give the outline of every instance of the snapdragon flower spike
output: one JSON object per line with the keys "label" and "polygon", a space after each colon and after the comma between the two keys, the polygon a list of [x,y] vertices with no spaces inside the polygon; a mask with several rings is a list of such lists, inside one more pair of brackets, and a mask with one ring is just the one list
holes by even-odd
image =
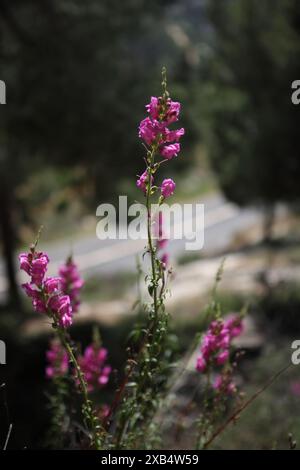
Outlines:
{"label": "snapdragon flower spike", "polygon": [[203,336],[200,348],[200,354],[197,359],[196,368],[200,373],[206,373],[208,366],[222,366],[229,360],[229,352],[232,340],[243,332],[243,326],[241,318],[236,315],[232,315],[226,320],[216,320],[212,321],[208,329],[207,333]]}
{"label": "snapdragon flower spike", "polygon": [[149,116],[141,121],[139,128],[139,137],[149,146],[156,144],[159,148],[160,153],[164,158],[171,159],[178,155],[180,151],[180,146],[178,143],[180,139],[184,134],[185,130],[182,128],[175,130],[170,130],[167,126],[177,121],[178,121],[181,106],[179,102],[174,102],[169,98],[166,100],[161,97],[151,97],[150,103],[146,106]]}
{"label": "snapdragon flower spike", "polygon": [[71,256],[64,265],[60,267],[59,272],[61,283],[61,288],[62,292],[70,297],[72,308],[73,313],[77,313],[80,305],[80,292],[84,284],[83,280],[80,276],[78,269]]}
{"label": "snapdragon flower spike", "polygon": [[105,348],[101,347],[96,344],[92,343],[85,350],[83,355],[78,358],[78,361],[86,382],[88,391],[91,392],[104,386],[108,383],[110,374],[112,369],[109,365],[106,365],[107,355],[107,351]]}
{"label": "snapdragon flower spike", "polygon": [[[166,80],[165,71],[163,71],[163,95],[159,97],[152,96],[149,104],[146,105],[146,109],[149,115],[139,123],[139,136],[149,148],[147,154],[147,160],[152,169],[155,168],[155,156],[157,151],[164,160],[170,160],[178,156],[181,147],[179,141],[185,132],[184,128],[174,129],[169,129],[168,125],[178,121],[181,107],[179,102],[172,101],[166,89]],[[169,179],[165,179],[161,186],[161,197],[160,202],[173,194],[175,189],[175,184],[173,180]],[[147,194],[149,183],[149,177],[147,169],[137,180],[137,187]],[[151,175],[151,185],[153,183]]]}
{"label": "snapdragon flower spike", "polygon": [[24,283],[22,286],[27,296],[31,299],[34,310],[39,313],[44,313],[51,317],[60,327],[65,328],[69,327],[72,323],[72,317],[73,315],[70,297],[62,292],[62,279],[59,277],[45,277],[49,261],[49,257],[46,253],[38,252],[33,248],[29,253],[23,253],[19,255],[20,265],[20,269],[24,270],[31,278],[31,282]]}
{"label": "snapdragon flower spike", "polygon": [[49,379],[53,379],[59,377],[65,376],[68,372],[69,366],[69,362],[68,355],[66,351],[58,340],[52,340],[48,351],[46,351],[46,358],[48,364],[45,371],[46,377]]}

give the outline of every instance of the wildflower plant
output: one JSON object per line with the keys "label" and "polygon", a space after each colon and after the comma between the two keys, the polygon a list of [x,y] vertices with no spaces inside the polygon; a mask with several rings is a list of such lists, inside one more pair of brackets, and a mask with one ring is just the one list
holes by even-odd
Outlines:
{"label": "wildflower plant", "polygon": [[197,428],[196,449],[206,448],[211,437],[221,417],[225,415],[227,407],[230,401],[235,401],[239,402],[244,395],[238,391],[238,388],[234,381],[234,372],[237,365],[237,361],[242,353],[239,351],[235,352],[234,339],[241,335],[244,330],[244,325],[243,318],[245,314],[245,310],[237,314],[231,314],[224,317],[221,304],[218,300],[217,289],[222,277],[225,259],[218,270],[212,292],[211,300],[206,309],[206,317],[209,322],[207,330],[200,335],[196,335],[196,341],[200,346],[195,366],[196,370],[202,378],[203,387],[202,402],[201,410],[197,422]]}
{"label": "wildflower plant", "polygon": [[[107,361],[108,351],[102,346],[99,334],[94,334],[92,343],[82,350],[75,346],[70,336],[69,329],[80,306],[80,291],[84,283],[71,256],[60,269],[58,277],[47,277],[49,259],[48,254],[37,250],[38,239],[28,252],[19,254],[20,269],[26,272],[30,280],[22,285],[27,296],[31,299],[34,310],[49,319],[55,336],[46,354],[47,361],[46,376],[56,386],[56,394],[51,399],[54,428],[57,433],[68,425],[65,415],[72,414],[71,397],[74,393],[81,397],[81,413],[90,448],[97,449],[148,449],[158,446],[161,426],[157,417],[163,405],[167,410],[168,396],[179,372],[174,372],[174,353],[176,341],[170,329],[169,316],[165,304],[169,276],[171,272],[163,223],[163,215],[160,209],[161,204],[175,193],[176,184],[170,177],[159,181],[159,171],[162,165],[169,165],[180,153],[180,140],[185,132],[183,128],[172,128],[179,119],[181,104],[171,99],[167,87],[166,70],[162,70],[162,92],[160,97],[152,97],[146,108],[148,115],[139,124],[139,135],[145,150],[144,160],[145,166],[136,183],[145,199],[147,218],[147,244],[143,257],[148,260],[149,272],[144,276],[150,301],[143,305],[144,315],[137,328],[132,332],[127,361],[111,403],[96,407],[91,398],[95,391],[100,391],[110,380],[112,369]],[[239,395],[233,377],[236,361],[234,355],[233,340],[243,332],[242,316],[236,315],[224,318],[220,304],[217,300],[216,289],[222,274],[223,264],[217,274],[211,302],[206,311],[209,326],[204,334],[196,334],[191,351],[197,346],[199,350],[194,372],[199,375],[199,385],[203,387],[201,409],[197,424],[197,437],[196,448],[206,448],[214,436],[214,428],[221,414],[225,412],[228,400]],[[152,206],[158,207],[158,212],[153,211]]]}
{"label": "wildflower plant", "polygon": [[[184,128],[172,130],[169,126],[178,121],[180,110],[180,103],[172,101],[167,90],[166,70],[162,71],[162,95],[158,97],[151,97],[150,103],[145,107],[149,115],[141,121],[139,128],[139,136],[143,142],[146,154],[144,159],[146,167],[142,174],[138,178],[136,185],[144,194],[146,201],[148,242],[144,256],[150,259],[150,272],[145,278],[149,295],[151,300],[146,308],[147,318],[146,323],[140,331],[137,352],[128,359],[125,378],[117,397],[117,403],[119,407],[116,414],[117,419],[116,436],[114,442],[115,448],[148,448],[153,417],[160,403],[161,398],[165,389],[170,371],[170,361],[171,357],[170,338],[168,329],[169,317],[165,307],[167,268],[167,254],[160,255],[160,250],[165,243],[162,237],[162,221],[161,216],[151,212],[154,198],[158,206],[173,194],[176,186],[174,181],[168,177],[158,184],[158,175],[161,165],[167,163],[178,155],[180,148],[179,140],[184,133]],[[160,231],[157,244],[154,240],[154,231]]]}
{"label": "wildflower plant", "polygon": [[69,335],[68,330],[73,321],[73,311],[70,296],[63,291],[64,281],[59,277],[46,277],[49,261],[48,254],[37,251],[38,237],[35,243],[30,248],[30,252],[19,254],[20,269],[26,272],[30,277],[30,282],[24,283],[22,286],[27,296],[31,299],[34,310],[48,317],[51,322],[51,325],[64,351],[59,351],[60,346],[53,347],[48,353],[48,359],[50,363],[47,370],[48,374],[56,377],[62,373],[66,368],[65,351],[69,361],[74,368],[76,377],[82,398],[82,412],[84,420],[88,430],[91,447],[98,449],[102,448],[102,441],[103,431],[99,420],[92,407],[92,403],[88,395],[88,386],[76,356],[76,349]]}

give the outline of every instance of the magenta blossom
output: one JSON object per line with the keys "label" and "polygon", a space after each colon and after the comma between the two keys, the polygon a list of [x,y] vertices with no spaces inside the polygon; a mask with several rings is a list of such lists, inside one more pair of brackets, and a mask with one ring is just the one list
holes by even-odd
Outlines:
{"label": "magenta blossom", "polygon": [[170,179],[164,179],[161,186],[161,194],[165,199],[173,195],[176,185],[174,181],[173,180],[169,178]]}
{"label": "magenta blossom", "polygon": [[159,117],[160,109],[160,99],[156,97],[151,97],[150,103],[147,106],[146,104],[146,108],[152,119],[156,119],[156,121]]}
{"label": "magenta blossom", "polygon": [[20,269],[25,271],[31,278],[31,283],[40,286],[42,283],[48,267],[49,259],[47,254],[42,252],[37,252],[33,251],[28,253],[22,253],[19,255]]}
{"label": "magenta blossom", "polygon": [[45,292],[50,295],[51,294],[58,294],[62,289],[62,281],[60,277],[50,277],[45,280],[44,285]]}
{"label": "magenta blossom", "polygon": [[207,331],[203,336],[200,349],[200,354],[197,359],[196,369],[202,373],[206,372],[208,366],[220,366],[225,364],[229,359],[229,351],[233,338],[241,334],[243,330],[242,319],[238,316],[232,316],[224,321],[220,319],[212,321]]}
{"label": "magenta blossom", "polygon": [[185,132],[184,128],[181,128],[177,130],[172,130],[166,129],[165,137],[165,141],[168,142],[178,142]]}
{"label": "magenta blossom", "polygon": [[84,376],[89,391],[93,391],[98,388],[102,388],[108,382],[111,371],[111,367],[108,365],[106,365],[107,354],[107,350],[94,344],[92,344],[86,348],[83,355],[79,357],[78,361]]}
{"label": "magenta blossom", "polygon": [[230,337],[233,338],[238,336],[242,333],[244,329],[244,324],[243,326],[242,320],[238,315],[232,314],[226,318],[224,323],[225,327],[229,330],[230,334]]}
{"label": "magenta blossom", "polygon": [[70,298],[68,295],[56,295],[49,298],[48,305],[52,312],[54,312],[55,316],[57,319],[60,326],[64,328],[71,326],[72,322],[72,313],[73,315],[72,308]]}
{"label": "magenta blossom", "polygon": [[139,128],[139,137],[143,139],[147,145],[150,145],[157,141],[157,143],[162,143],[164,142],[163,138],[165,131],[165,124],[156,120],[152,120],[148,117],[141,121]]}
{"label": "magenta blossom", "polygon": [[67,374],[69,366],[68,354],[67,353],[60,342],[57,340],[52,340],[50,343],[50,349],[46,352],[46,356],[48,364],[46,368],[46,377],[51,379],[63,376]]}
{"label": "magenta blossom", "polygon": [[179,118],[179,116],[181,105],[179,102],[175,102],[173,101],[169,98],[167,101],[167,109],[165,117],[167,124],[170,124],[177,121]]}
{"label": "magenta blossom", "polygon": [[169,160],[177,156],[180,151],[180,144],[178,143],[174,143],[176,144],[172,144],[164,146],[160,151],[161,155],[167,159]]}
{"label": "magenta blossom", "polygon": [[[146,194],[149,177],[148,170],[146,169],[143,173],[138,179],[136,184],[138,188],[142,190]],[[151,186],[152,184],[154,179],[152,175],[151,176]]]}
{"label": "magenta blossom", "polygon": [[165,106],[163,105],[163,101],[161,97],[151,97],[150,103],[145,107],[153,120],[158,120],[165,121],[166,125],[170,124],[178,120],[181,106],[179,102],[174,102],[169,98],[167,101]]}
{"label": "magenta blossom", "polygon": [[63,328],[69,327],[72,323],[72,317],[73,313],[71,304],[70,297],[62,292],[63,280],[59,277],[49,277],[44,279],[49,261],[48,255],[44,253],[39,253],[32,250],[29,254],[23,253],[19,255],[20,265],[20,269],[23,269],[31,278],[31,282],[22,284],[22,286],[27,296],[31,299],[33,307],[36,312],[47,314],[52,319],[60,326]]}
{"label": "magenta blossom", "polygon": [[60,267],[59,272],[61,279],[61,286],[62,292],[70,297],[71,304],[72,306],[72,310],[74,313],[78,312],[79,307],[80,303],[80,292],[84,284],[83,280],[80,276],[77,266],[73,261],[71,256],[64,265]]}

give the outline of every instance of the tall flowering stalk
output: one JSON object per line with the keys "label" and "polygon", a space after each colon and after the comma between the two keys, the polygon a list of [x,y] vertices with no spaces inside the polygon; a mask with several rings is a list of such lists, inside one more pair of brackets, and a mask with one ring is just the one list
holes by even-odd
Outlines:
{"label": "tall flowering stalk", "polygon": [[[161,184],[156,184],[157,176],[160,166],[167,163],[178,155],[180,148],[179,140],[184,133],[184,129],[169,129],[171,125],[179,120],[180,103],[171,100],[167,88],[166,72],[164,68],[162,75],[162,95],[158,97],[151,97],[151,102],[145,107],[149,115],[139,124],[139,136],[142,140],[146,151],[145,161],[146,167],[136,183],[138,188],[144,193],[146,201],[148,246],[146,251],[150,259],[150,273],[146,278],[148,291],[151,298],[151,302],[148,308],[148,318],[146,326],[142,330],[142,340],[136,355],[128,361],[127,374],[121,390],[126,395],[117,414],[118,416],[115,443],[115,448],[138,448],[150,446],[152,428],[152,418],[159,405],[161,396],[165,389],[170,367],[170,355],[168,327],[168,314],[164,306],[166,278],[166,258],[161,258],[159,251],[163,246],[162,236],[155,244],[153,231],[153,227],[161,231],[162,220],[155,220],[155,215],[152,211],[152,200],[156,197],[156,204],[160,205],[175,192],[175,182],[169,178],[163,180]],[[129,391],[124,388],[130,384]],[[118,392],[117,400],[121,399]]]}
{"label": "tall flowering stalk", "polygon": [[[223,318],[221,305],[217,298],[217,289],[218,285],[221,280],[223,271],[223,262],[217,273],[215,283],[213,288],[211,301],[207,308],[206,314],[211,319],[207,331],[201,335],[200,347],[196,362],[196,370],[203,376],[204,382],[202,409],[197,424],[196,449],[206,449],[221,416],[226,413],[226,409],[230,401],[239,401],[243,396],[239,393],[233,378],[234,371],[237,364],[237,360],[241,353],[235,353],[233,345],[234,339],[241,335],[244,329],[243,317],[245,313],[243,310],[240,314],[231,314]],[[200,338],[197,334],[196,338],[198,343]]]}
{"label": "tall flowering stalk", "polygon": [[162,261],[157,257],[156,248],[153,242],[152,234],[153,216],[151,209],[151,196],[155,195],[158,191],[160,193],[158,203],[160,204],[174,193],[176,185],[172,178],[164,179],[159,187],[154,185],[155,176],[160,167],[160,165],[177,156],[180,151],[180,145],[179,141],[185,132],[183,128],[172,130],[167,127],[178,120],[181,106],[179,102],[172,101],[167,90],[166,69],[162,70],[162,97],[151,97],[150,103],[146,106],[149,116],[142,120],[139,127],[139,137],[143,140],[147,151],[146,158],[147,167],[143,174],[137,181],[137,186],[143,190],[146,196],[147,218],[148,250],[150,254],[152,272],[148,288],[149,292],[153,299],[153,314],[154,320],[157,320],[159,310],[163,304],[163,296],[158,294],[159,282],[162,276]]}
{"label": "tall flowering stalk", "polygon": [[[97,417],[93,410],[91,401],[88,395],[88,387],[79,363],[76,357],[76,353],[67,329],[71,326],[73,319],[73,314],[72,303],[69,295],[64,292],[64,281],[59,277],[45,277],[48,268],[49,258],[47,254],[36,250],[38,239],[35,244],[31,246],[30,251],[19,255],[20,269],[26,272],[30,277],[30,282],[24,283],[22,287],[29,298],[31,299],[34,310],[45,315],[51,320],[54,331],[75,370],[76,378],[83,399],[82,411],[84,420],[90,432],[90,440],[91,446],[97,449],[101,449],[103,437],[103,430]],[[65,369],[65,355],[56,347],[51,349],[48,355],[48,360],[52,361],[49,366],[48,375],[57,375]]]}

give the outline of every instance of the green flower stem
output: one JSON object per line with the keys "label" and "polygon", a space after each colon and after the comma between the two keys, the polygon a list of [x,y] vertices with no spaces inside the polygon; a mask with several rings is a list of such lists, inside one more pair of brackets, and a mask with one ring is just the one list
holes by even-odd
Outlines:
{"label": "green flower stem", "polygon": [[97,450],[102,450],[102,443],[101,436],[99,431],[100,425],[98,418],[94,414],[91,402],[88,396],[87,386],[82,372],[78,362],[75,355],[73,348],[70,343],[68,339],[65,331],[61,329],[57,324],[54,327],[64,347],[68,354],[69,358],[73,365],[75,369],[83,399],[82,412],[87,425],[91,432],[90,441],[91,439],[91,445]]}
{"label": "green flower stem", "polygon": [[155,322],[157,319],[159,306],[158,299],[158,284],[156,264],[156,255],[155,250],[153,245],[152,234],[152,224],[151,201],[150,199],[151,195],[151,178],[152,174],[151,171],[153,167],[156,148],[157,147],[153,146],[151,152],[149,160],[148,178],[147,187],[146,199],[147,215],[147,227],[148,245],[150,254],[151,262],[152,277],[153,297],[153,303]]}

